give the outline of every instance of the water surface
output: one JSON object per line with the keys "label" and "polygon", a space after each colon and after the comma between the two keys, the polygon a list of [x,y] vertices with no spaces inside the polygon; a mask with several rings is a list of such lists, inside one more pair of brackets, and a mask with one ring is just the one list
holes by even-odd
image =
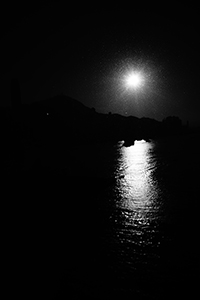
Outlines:
{"label": "water surface", "polygon": [[[181,148],[181,141],[172,140],[171,144],[165,141],[155,141],[147,142],[142,140],[129,147],[123,146],[123,142],[119,142],[115,148],[113,173],[116,179],[107,196],[110,204],[110,218],[111,222],[109,236],[107,240],[107,252],[109,259],[109,263],[112,268],[122,291],[137,292],[138,297],[162,297],[163,292],[169,296],[172,291],[177,295],[181,293],[181,289],[186,293],[190,294],[194,288],[197,269],[197,252],[192,241],[196,238],[197,228],[193,218],[188,212],[191,211],[191,205],[195,207],[194,194],[191,189],[194,182],[189,179],[193,177],[190,164],[191,160],[185,154],[189,155],[188,148]],[[185,284],[187,288],[181,288]],[[190,282],[191,276],[193,283]]]}
{"label": "water surface", "polygon": [[[154,299],[161,299],[173,296],[177,298],[185,296],[192,298],[196,294],[199,252],[198,247],[198,178],[196,174],[200,167],[199,149],[195,138],[182,136],[147,142],[143,140],[137,141],[131,147],[125,147],[122,141],[114,145],[108,144],[82,145],[73,147],[66,158],[63,173],[50,174],[45,184],[42,175],[40,182],[41,189],[35,189],[30,185],[32,200],[29,198],[29,213],[24,214],[28,221],[22,223],[22,227],[25,232],[22,236],[26,247],[26,256],[23,252],[24,266],[26,257],[32,257],[32,269],[35,269],[36,278],[40,277],[43,283],[43,276],[38,271],[44,264],[46,282],[49,290],[53,289],[53,283],[57,281],[58,299],[68,298],[69,293],[74,292],[74,299],[80,299],[83,295],[93,299],[115,298]],[[31,223],[30,227],[24,226],[27,222]],[[27,238],[31,246],[27,249]],[[26,199],[30,192],[25,194]],[[29,216],[32,211],[32,220]]]}

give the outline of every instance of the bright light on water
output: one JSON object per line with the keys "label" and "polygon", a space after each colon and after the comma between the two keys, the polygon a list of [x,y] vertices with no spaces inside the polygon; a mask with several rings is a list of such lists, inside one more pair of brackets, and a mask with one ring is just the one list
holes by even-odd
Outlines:
{"label": "bright light on water", "polygon": [[143,141],[136,141],[134,145],[130,147],[120,147],[119,152],[118,163],[116,171],[116,175],[118,182],[116,187],[117,205],[122,209],[127,225],[134,224],[148,225],[151,221],[155,219],[159,210],[158,199],[158,183],[152,175],[156,168],[156,160],[154,159],[153,152],[154,144]]}

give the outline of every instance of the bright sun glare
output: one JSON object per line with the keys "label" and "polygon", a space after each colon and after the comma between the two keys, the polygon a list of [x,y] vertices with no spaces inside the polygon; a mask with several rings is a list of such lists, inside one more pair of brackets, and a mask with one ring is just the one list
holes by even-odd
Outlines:
{"label": "bright sun glare", "polygon": [[117,64],[114,70],[113,79],[112,84],[113,82],[113,91],[116,92],[116,96],[124,100],[132,99],[136,103],[138,104],[140,100],[144,100],[152,96],[152,93],[156,93],[160,91],[157,90],[157,83],[160,82],[160,78],[157,77],[157,70],[153,63],[149,60],[145,60],[145,58],[128,58],[121,61]]}
{"label": "bright sun glare", "polygon": [[128,88],[137,88],[141,86],[143,80],[142,76],[138,73],[137,72],[133,72],[133,73],[128,74],[125,80],[125,83]]}

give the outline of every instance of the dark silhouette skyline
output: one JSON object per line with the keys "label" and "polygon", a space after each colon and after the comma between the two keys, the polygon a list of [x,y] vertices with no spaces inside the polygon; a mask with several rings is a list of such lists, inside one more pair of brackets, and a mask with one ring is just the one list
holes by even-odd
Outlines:
{"label": "dark silhouette skyline", "polygon": [[[23,174],[30,171],[35,165],[39,168],[46,164],[49,168],[51,164],[46,157],[52,156],[53,160],[65,161],[65,157],[73,155],[73,149],[76,149],[80,145],[105,144],[115,145],[120,141],[124,141],[124,146],[129,146],[134,145],[135,141],[144,139],[145,141],[160,139],[170,136],[177,136],[191,133],[194,131],[187,124],[183,124],[180,118],[176,116],[169,116],[161,121],[149,118],[140,118],[133,116],[124,116],[119,114],[111,113],[105,114],[97,112],[94,108],[89,108],[77,100],[64,95],[60,95],[41,101],[35,102],[31,104],[22,104],[20,101],[20,94],[19,83],[15,78],[12,84],[13,104],[11,108],[0,108],[1,120],[1,134],[2,138],[1,159],[2,172],[5,172],[6,176],[20,172]],[[38,153],[42,151],[43,159]],[[63,168],[61,163],[59,168]],[[47,150],[47,155],[44,154]]]}
{"label": "dark silhouette skyline", "polygon": [[11,86],[12,90],[12,108],[1,108],[2,115],[5,111],[8,115],[4,117],[4,127],[5,135],[10,135],[10,131],[22,135],[25,140],[31,137],[45,144],[46,142],[58,144],[66,143],[70,144],[91,143],[99,143],[103,142],[115,143],[122,140],[127,141],[134,144],[134,140],[148,139],[154,139],[170,135],[174,135],[187,133],[188,126],[182,123],[181,119],[176,116],[169,116],[161,121],[145,117],[139,118],[135,116],[125,116],[109,112],[108,114],[97,112],[94,108],[90,108],[86,106],[79,101],[70,97],[63,95],[58,95],[54,97],[27,105],[21,103],[20,93],[20,89],[18,80],[14,79]]}

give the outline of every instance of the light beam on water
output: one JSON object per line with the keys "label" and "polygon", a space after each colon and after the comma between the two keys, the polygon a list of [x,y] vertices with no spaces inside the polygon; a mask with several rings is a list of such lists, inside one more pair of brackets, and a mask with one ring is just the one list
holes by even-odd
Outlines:
{"label": "light beam on water", "polygon": [[142,140],[140,141],[135,141],[135,145],[128,147],[123,146],[119,148],[119,153],[116,171],[116,175],[117,181],[115,193],[116,193],[116,205],[122,212],[124,222],[124,226],[134,225],[137,226],[146,226],[158,218],[160,206],[159,201],[159,188],[158,183],[154,174],[157,162],[154,153],[154,143]]}

